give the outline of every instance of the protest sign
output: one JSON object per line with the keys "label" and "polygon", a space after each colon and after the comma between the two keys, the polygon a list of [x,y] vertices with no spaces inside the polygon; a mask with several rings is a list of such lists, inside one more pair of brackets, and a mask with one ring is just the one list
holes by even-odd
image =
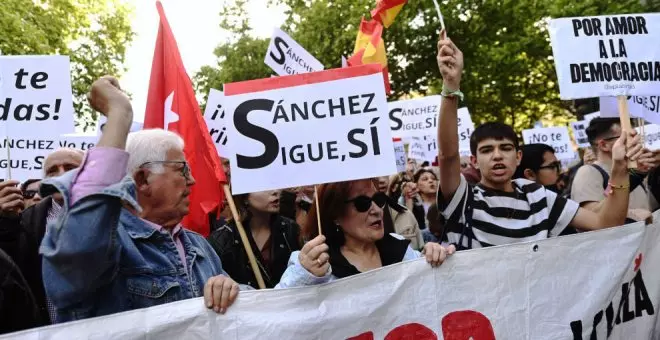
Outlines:
{"label": "protest sign", "polygon": [[[99,115],[99,117],[97,123],[96,136],[101,136],[108,118],[103,115]],[[135,122],[132,122],[129,132],[134,132],[139,131],[143,129],[143,123],[133,121]]]}
{"label": "protest sign", "polygon": [[225,106],[232,119],[232,124],[228,124],[228,139],[231,150],[232,193],[237,194],[390,175],[397,172],[381,70],[378,65],[365,65],[351,68],[336,69],[308,74],[225,84]]}
{"label": "protest sign", "polygon": [[0,125],[5,127],[0,133],[0,137],[22,135],[27,131],[41,131],[41,137],[55,138],[61,134],[75,132],[69,60],[68,56],[0,56]]}
{"label": "protest sign", "polygon": [[552,128],[528,129],[522,131],[523,139],[525,144],[543,143],[553,147],[555,150],[555,156],[561,160],[574,160],[575,154],[572,148],[568,130],[566,127],[550,127]]}
{"label": "protest sign", "polygon": [[640,223],[593,232],[532,242],[455,253],[438,268],[431,268],[424,258],[393,265],[323,285],[292,289],[240,291],[236,301],[223,316],[205,308],[202,297],[154,307],[0,336],[1,340],[118,339],[188,339],[259,340],[266,334],[269,339],[461,339],[533,339],[537,340],[580,339],[604,340],[659,339],[660,275],[660,222],[647,226]]}
{"label": "protest sign", "polygon": [[[462,108],[458,110],[458,115],[457,119],[458,125],[459,152],[462,157],[471,155],[470,144],[470,139],[475,127],[467,108]],[[435,161],[438,151],[437,134],[423,136],[423,143],[419,143],[420,139],[417,139],[418,143],[417,147],[413,152],[416,157],[424,157],[426,158],[414,158],[416,159],[420,159],[427,160],[431,162]],[[411,153],[409,150],[409,157],[412,158]]]}
{"label": "protest sign", "polygon": [[[95,146],[98,140],[98,136],[86,134],[68,134],[50,138],[47,134],[42,137],[42,133],[38,132],[26,131],[23,137],[11,137],[0,140],[0,173],[3,177],[7,167],[11,167],[12,178],[21,181],[37,178],[42,178],[44,174],[43,171],[44,161],[49,154],[60,148],[66,147],[87,150]],[[6,148],[11,148],[11,160],[7,162],[6,153]]]}
{"label": "protest sign", "polygon": [[[584,116],[584,120],[587,124],[588,127],[588,123],[595,118],[597,118],[601,116],[601,113],[599,112],[592,112],[594,113],[586,114]],[[618,115],[617,116],[618,118]]]}
{"label": "protest sign", "polygon": [[[649,122],[660,124],[660,96],[628,96],[628,105],[630,116],[634,118],[641,118]],[[618,117],[618,103],[616,98],[612,97],[601,97],[600,102],[601,112],[603,117]]]}
{"label": "protest sign", "polygon": [[660,150],[660,126],[655,124],[649,124],[644,126],[643,130],[641,127],[637,127],[636,130],[641,135],[643,131],[644,143],[644,146],[650,150],[654,151],[656,150]]}
{"label": "protest sign", "polygon": [[432,136],[424,136],[422,137],[412,137],[412,138],[409,144],[408,153],[408,158],[413,159],[420,161],[427,161],[431,162],[435,161],[437,154],[437,146],[436,137]]}
{"label": "protest sign", "polygon": [[573,132],[574,138],[578,147],[582,148],[586,147],[590,147],[590,143],[589,143],[587,134],[586,133],[586,128],[588,127],[588,123],[584,120],[583,121],[571,122],[571,128]]}
{"label": "protest sign", "polygon": [[396,162],[397,172],[405,172],[406,168],[406,160],[405,147],[404,143],[401,139],[397,138],[394,138],[393,141],[395,157]]}
{"label": "protest sign", "polygon": [[265,63],[280,76],[298,74],[324,70],[324,66],[315,58],[287,34],[278,28],[274,28],[273,34],[265,57]]}
{"label": "protest sign", "polygon": [[653,13],[634,14],[588,17],[564,18],[551,20],[549,28],[550,36],[560,88],[560,96],[563,100],[594,97],[632,95],[655,95],[660,93],[660,43],[660,14]]}
{"label": "protest sign", "polygon": [[220,157],[229,158],[231,154],[227,140],[227,124],[230,123],[230,118],[226,118],[226,111],[223,104],[224,96],[223,92],[213,89],[211,89],[208,96],[206,108],[204,113],[204,117],[212,140]]}
{"label": "protest sign", "polygon": [[437,124],[440,111],[441,96],[436,95],[428,97],[397,101],[388,103],[390,122],[393,136],[398,138],[405,137],[422,137],[428,135],[432,135],[437,133]]}

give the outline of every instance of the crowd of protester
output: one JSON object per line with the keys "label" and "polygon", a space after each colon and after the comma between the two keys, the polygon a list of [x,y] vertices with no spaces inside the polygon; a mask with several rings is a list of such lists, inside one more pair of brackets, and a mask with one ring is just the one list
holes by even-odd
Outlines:
{"label": "crowd of protester", "polygon": [[[564,171],[551,146],[541,144],[521,145],[512,127],[493,121],[475,128],[470,141],[471,157],[461,157],[458,149],[457,118],[463,62],[462,53],[449,38],[438,42],[438,64],[444,82],[439,120],[439,152],[437,166],[419,166],[415,160],[408,160],[406,171],[392,176],[238,195],[233,197],[239,212],[235,217],[226,210],[209,216],[210,237],[205,238],[182,227],[181,222],[188,211],[190,188],[196,183],[183,154],[183,140],[174,133],[157,129],[128,133],[133,116],[131,103],[114,78],[104,77],[94,83],[88,97],[93,108],[108,117],[99,143],[87,152],[71,149],[56,150],[45,161],[44,178],[19,183],[13,180],[0,181],[0,266],[2,281],[0,332],[5,332],[94,317],[203,296],[206,307],[223,314],[242,291],[260,288],[246,251],[248,246],[253,252],[266,288],[285,288],[321,284],[396,263],[424,257],[434,268],[456,251],[507,244],[623,225],[627,221],[649,220],[657,207],[659,154],[643,149],[639,135],[620,128],[618,119],[593,119],[587,131],[595,160],[586,152],[580,163]],[[238,221],[246,228],[249,244],[244,244],[239,234]],[[628,173],[629,161],[637,161],[637,172]]]}

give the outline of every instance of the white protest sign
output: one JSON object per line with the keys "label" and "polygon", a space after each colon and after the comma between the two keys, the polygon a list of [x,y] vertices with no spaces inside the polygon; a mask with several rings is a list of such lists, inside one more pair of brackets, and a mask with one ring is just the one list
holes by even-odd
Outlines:
{"label": "white protest sign", "polygon": [[12,179],[23,181],[30,179],[38,179],[43,177],[44,173],[43,167],[45,158],[51,153],[62,147],[74,148],[83,150],[87,150],[93,147],[98,141],[99,136],[86,134],[70,134],[58,136],[54,138],[50,138],[46,136],[41,137],[39,131],[30,133],[26,131],[26,135],[22,137],[9,137],[7,141],[4,139],[0,140],[0,154],[7,156],[6,147],[11,148],[11,160],[8,162],[5,157],[0,157],[0,176],[4,176],[8,166],[11,166],[11,171]]}
{"label": "white protest sign", "polygon": [[397,170],[397,172],[405,172],[406,168],[406,161],[405,146],[403,141],[399,138],[394,138],[393,141],[394,150]]}
{"label": "white protest sign", "polygon": [[437,155],[437,146],[436,137],[432,136],[425,136],[423,137],[413,137],[409,144],[408,153],[408,158],[413,159],[420,161],[425,161],[434,162]]}
{"label": "white protest sign", "polygon": [[656,124],[649,124],[645,125],[643,130],[639,127],[635,128],[640,135],[643,131],[644,141],[644,146],[650,150],[654,151],[656,150],[660,150],[660,126]]}
{"label": "white protest sign", "polygon": [[[28,131],[40,131],[42,137],[54,138],[62,134],[75,132],[73,101],[70,72],[69,60],[68,56],[0,56],[0,125],[4,125],[6,130],[0,132],[10,137],[24,137],[24,133]],[[1,159],[7,159],[4,154]]]}
{"label": "white protest sign", "polygon": [[274,28],[273,34],[266,54],[264,62],[280,76],[298,74],[324,70],[324,66],[315,58],[287,34],[279,28]]}
{"label": "white protest sign", "polygon": [[377,64],[337,69],[295,76],[255,80],[237,83],[225,84],[225,107],[234,122],[228,126],[228,140],[231,151],[232,193],[237,194],[390,175],[397,172],[381,70]]}
{"label": "white protest sign", "polygon": [[578,147],[582,148],[586,147],[590,147],[590,143],[589,143],[587,134],[586,133],[586,129],[588,126],[588,122],[584,120],[582,121],[571,122],[571,128],[573,132],[574,138]]}
{"label": "white protest sign", "polygon": [[634,14],[555,19],[550,21],[549,31],[559,83],[561,100],[582,98],[629,95],[655,95],[660,93],[660,43],[660,13],[646,13],[644,14]]}
{"label": "white protest sign", "polygon": [[432,96],[388,103],[390,122],[393,136],[398,138],[405,137],[421,137],[437,133],[437,123],[440,110],[441,96],[436,95]]}
{"label": "white protest sign", "polygon": [[[630,116],[634,118],[641,118],[656,124],[660,124],[660,96],[628,96],[628,107]],[[602,116],[606,117],[619,118],[617,97],[600,97],[600,105]]]}
{"label": "white protest sign", "polygon": [[[587,124],[588,127],[588,123],[595,118],[597,118],[601,116],[601,113],[599,112],[594,112],[592,113],[583,115],[584,119],[584,120]],[[618,113],[617,116],[618,118]]]}
{"label": "white protest sign", "polygon": [[231,123],[230,118],[226,117],[226,111],[223,104],[224,96],[223,92],[213,89],[211,89],[208,96],[206,108],[204,113],[204,117],[212,140],[220,157],[226,158],[230,158],[231,153],[227,141],[227,124]]}
{"label": "white protest sign", "polygon": [[[470,139],[475,128],[469,112],[467,108],[459,108],[457,118],[458,126],[459,150],[460,156],[471,156]],[[428,158],[424,160],[434,161],[438,153],[438,144],[436,134],[432,135],[424,136],[425,143],[424,144],[424,156]]]}
{"label": "white protest sign", "polygon": [[463,340],[525,339],[544,340],[571,339],[617,340],[660,339],[660,270],[660,226],[657,222],[646,227],[641,223],[539,241],[455,253],[438,268],[431,268],[424,258],[388,266],[327,284],[300,288],[241,291],[235,303],[222,316],[207,309],[201,297],[158,306],[0,336],[2,340],[14,339],[27,340],[91,339],[124,340],[128,339],[197,340],[215,339],[236,340],[287,339],[369,340],[379,339],[440,339]]}
{"label": "white protest sign", "polygon": [[[107,118],[103,115],[99,115],[97,123],[96,135],[100,137],[102,133],[107,122]],[[135,122],[132,122],[129,132],[134,132],[139,131],[143,129],[143,123],[133,121]]]}
{"label": "white protest sign", "polygon": [[527,129],[522,132],[524,143],[529,144],[542,143],[551,146],[555,149],[555,156],[561,160],[574,160],[575,154],[572,148],[569,133],[567,127],[549,127],[551,128]]}

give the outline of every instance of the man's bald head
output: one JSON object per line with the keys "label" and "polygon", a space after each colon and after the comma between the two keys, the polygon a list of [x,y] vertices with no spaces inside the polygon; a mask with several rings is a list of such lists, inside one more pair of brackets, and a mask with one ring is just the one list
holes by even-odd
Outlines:
{"label": "man's bald head", "polygon": [[70,170],[78,168],[82,163],[84,155],[84,151],[78,149],[68,148],[61,148],[48,155],[44,163],[44,177],[47,178],[59,176]]}

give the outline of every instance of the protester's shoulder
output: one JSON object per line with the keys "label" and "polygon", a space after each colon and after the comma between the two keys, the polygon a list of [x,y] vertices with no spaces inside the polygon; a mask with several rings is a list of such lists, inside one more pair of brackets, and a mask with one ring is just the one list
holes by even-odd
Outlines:
{"label": "protester's shoulder", "polygon": [[[585,164],[581,166],[580,166],[577,171],[575,175],[575,178],[579,178],[581,180],[599,179],[600,180],[601,175],[597,168],[593,165],[589,164]],[[573,183],[575,184],[579,184],[581,182],[574,179]],[[598,177],[594,177],[595,174]]]}
{"label": "protester's shoulder", "polygon": [[206,240],[216,249],[226,249],[234,244],[234,240],[237,236],[236,234],[237,232],[234,220],[227,221],[223,226],[213,231]]}
{"label": "protester's shoulder", "polygon": [[521,178],[520,178],[512,180],[516,186],[526,193],[536,192],[540,190],[545,192],[545,188],[542,185],[530,180]]}

